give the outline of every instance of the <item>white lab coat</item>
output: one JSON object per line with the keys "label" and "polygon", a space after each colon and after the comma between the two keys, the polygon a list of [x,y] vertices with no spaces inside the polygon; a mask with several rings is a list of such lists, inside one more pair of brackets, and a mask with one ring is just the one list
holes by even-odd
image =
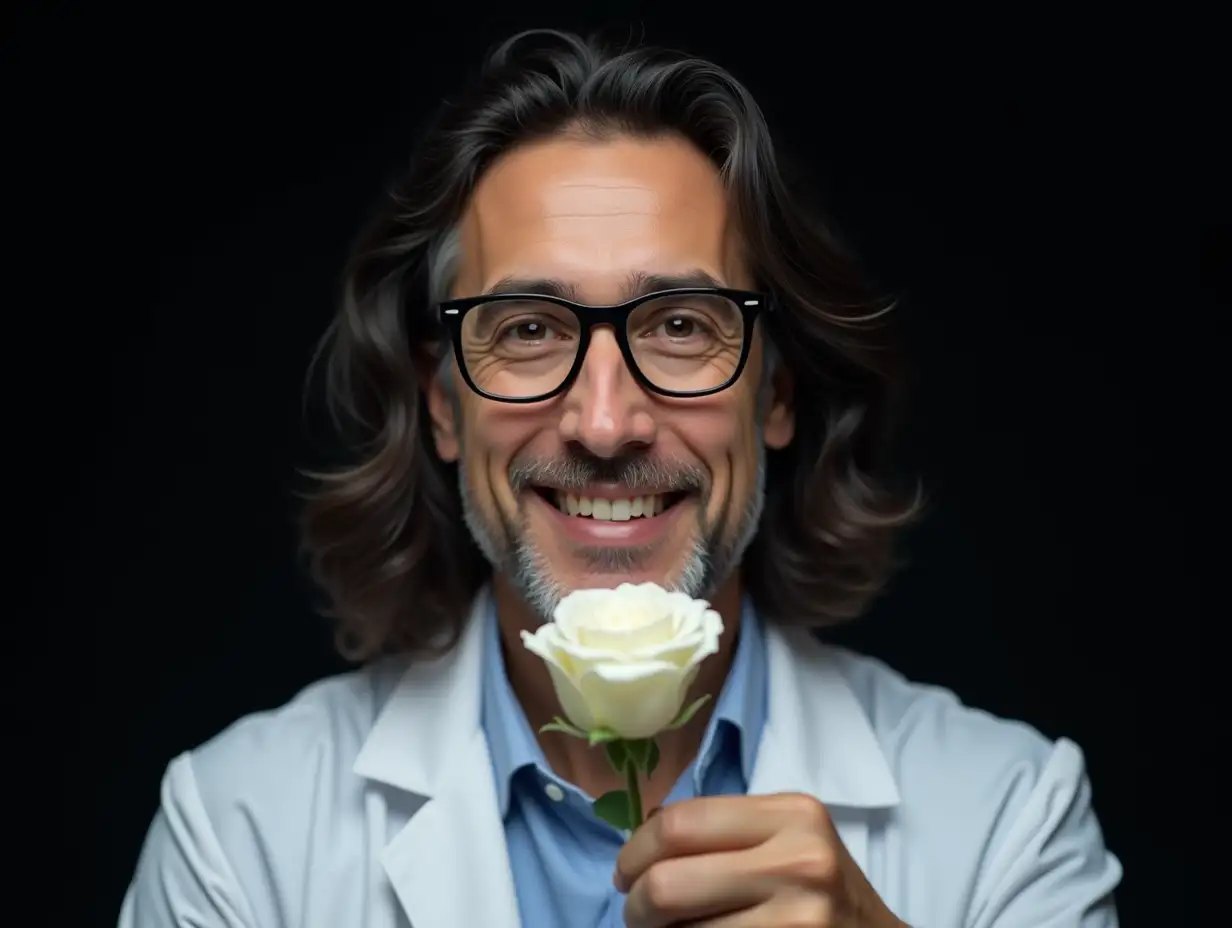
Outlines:
{"label": "white lab coat", "polygon": [[[520,928],[516,901],[480,712],[483,594],[457,649],[438,661],[409,664],[393,660],[316,683],[278,710],[245,717],[208,743],[173,760],[164,775],[160,805],[120,912],[119,928]],[[1120,864],[1104,849],[1080,750],[1067,739],[1052,743],[1031,728],[964,707],[945,690],[910,683],[878,661],[817,643],[807,631],[768,628],[768,718],[751,780],[750,793],[809,792],[827,805],[846,847],[890,908],[915,928],[1116,928],[1110,894],[1121,878]]]}

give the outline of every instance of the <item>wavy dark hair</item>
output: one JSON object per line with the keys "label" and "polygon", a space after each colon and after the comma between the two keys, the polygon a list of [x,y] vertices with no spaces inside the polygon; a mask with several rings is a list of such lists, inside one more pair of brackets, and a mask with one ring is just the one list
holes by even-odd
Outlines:
{"label": "wavy dark hair", "polygon": [[316,474],[302,516],[303,549],[338,627],[338,648],[348,659],[365,660],[389,653],[432,654],[452,647],[467,617],[472,598],[491,570],[463,524],[456,466],[441,461],[434,450],[423,392],[438,363],[441,331],[431,309],[448,285],[439,258],[454,234],[477,181],[494,160],[520,143],[574,130],[599,138],[618,133],[648,136],[676,133],[690,140],[714,162],[726,183],[759,287],[770,293],[780,309],[764,322],[777,354],[794,376],[796,431],[790,447],[767,454],[767,499],[759,529],[741,565],[743,584],[760,610],[775,620],[823,627],[858,615],[892,570],[894,537],[916,512],[918,497],[893,493],[883,478],[902,366],[888,318],[890,304],[874,294],[858,266],[783,176],[763,115],[747,90],[729,72],[699,57],[652,47],[614,48],[556,31],[532,31],[509,38],[492,53],[474,84],[441,111],[424,135],[409,170],[357,244],[347,267],[340,308],[321,346],[330,416],[351,456],[345,467]]}

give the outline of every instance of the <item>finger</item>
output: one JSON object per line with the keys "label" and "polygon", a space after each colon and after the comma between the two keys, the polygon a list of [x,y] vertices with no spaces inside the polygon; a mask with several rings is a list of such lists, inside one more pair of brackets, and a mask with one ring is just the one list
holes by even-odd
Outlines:
{"label": "finger", "polygon": [[696,854],[738,850],[755,846],[767,840],[788,824],[799,820],[801,800],[819,805],[815,799],[784,794],[771,796],[722,796],[691,799],[671,804],[636,830],[625,844],[617,858],[614,884],[623,892],[627,891],[640,876],[657,861]]}
{"label": "finger", "polygon": [[627,928],[658,928],[688,924],[758,906],[773,893],[773,883],[758,874],[765,869],[755,858],[760,849],[677,857],[659,862],[644,873],[632,886],[625,902],[624,917]]}
{"label": "finger", "polygon": [[835,910],[827,897],[813,897],[795,896],[786,898],[774,899],[754,907],[691,921],[680,928],[781,928],[786,925],[826,926],[838,924],[835,918]]}

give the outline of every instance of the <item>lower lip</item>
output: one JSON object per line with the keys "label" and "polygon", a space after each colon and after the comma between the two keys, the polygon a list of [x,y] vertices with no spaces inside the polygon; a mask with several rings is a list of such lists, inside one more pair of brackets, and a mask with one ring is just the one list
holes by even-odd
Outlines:
{"label": "lower lip", "polygon": [[537,493],[531,492],[534,502],[546,510],[556,529],[569,540],[579,545],[588,546],[616,547],[623,546],[633,547],[651,544],[664,536],[680,517],[688,502],[688,498],[682,499],[662,513],[653,517],[638,517],[625,521],[610,521],[569,515],[560,510]]}

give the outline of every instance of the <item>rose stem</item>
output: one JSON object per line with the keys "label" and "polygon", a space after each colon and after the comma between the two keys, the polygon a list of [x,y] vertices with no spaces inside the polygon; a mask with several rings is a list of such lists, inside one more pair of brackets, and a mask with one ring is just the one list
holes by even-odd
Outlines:
{"label": "rose stem", "polygon": [[632,758],[626,760],[624,769],[630,814],[630,819],[634,830],[642,824],[642,807],[638,779],[638,769]]}

